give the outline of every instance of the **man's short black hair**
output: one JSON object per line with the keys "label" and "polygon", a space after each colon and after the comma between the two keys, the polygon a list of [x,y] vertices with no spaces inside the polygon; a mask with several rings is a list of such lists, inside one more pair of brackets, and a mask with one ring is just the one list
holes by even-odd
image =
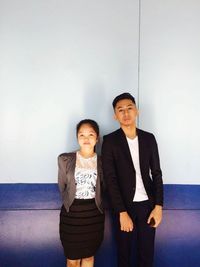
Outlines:
{"label": "man's short black hair", "polygon": [[115,109],[117,102],[121,101],[119,100],[129,99],[135,104],[136,104],[135,99],[130,93],[124,92],[126,93],[123,93],[115,97],[112,103],[114,109]]}

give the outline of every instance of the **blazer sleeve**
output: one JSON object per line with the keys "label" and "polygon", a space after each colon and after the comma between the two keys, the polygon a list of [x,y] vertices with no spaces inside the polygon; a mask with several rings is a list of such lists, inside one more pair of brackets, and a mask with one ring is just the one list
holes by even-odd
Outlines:
{"label": "blazer sleeve", "polygon": [[156,140],[153,134],[152,136],[151,149],[150,166],[151,174],[153,182],[153,186],[155,202],[156,205],[160,205],[163,206],[163,187],[162,172],[160,166],[160,162],[158,148]]}
{"label": "blazer sleeve", "polygon": [[63,198],[66,186],[66,178],[65,180],[66,173],[64,162],[62,158],[62,156],[58,156],[58,185],[62,198]]}
{"label": "blazer sleeve", "polygon": [[126,209],[122,199],[116,173],[116,163],[114,159],[111,142],[110,141],[105,135],[103,139],[102,150],[102,163],[104,179],[106,184],[106,188],[110,199],[111,201],[112,208],[113,208],[115,212],[119,212],[126,211]]}

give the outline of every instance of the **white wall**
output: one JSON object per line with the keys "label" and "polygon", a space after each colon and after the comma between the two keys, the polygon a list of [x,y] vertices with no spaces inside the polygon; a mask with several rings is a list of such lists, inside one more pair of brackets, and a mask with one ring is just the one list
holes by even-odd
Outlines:
{"label": "white wall", "polygon": [[75,126],[79,120],[86,118],[92,118],[97,120],[101,127],[101,134],[107,133],[118,126],[112,119],[111,101],[116,95],[127,90],[137,97],[138,75],[138,20],[139,8],[138,1],[126,0],[103,0],[99,1],[89,0],[42,0],[38,1],[30,0],[0,0],[0,136],[0,182],[15,182],[48,183],[57,181],[57,155],[63,152],[72,150],[76,148]]}
{"label": "white wall", "polygon": [[199,118],[200,112],[200,30],[200,1],[190,0],[185,1],[177,0],[142,0],[141,11],[141,23],[140,86],[139,94],[140,104],[140,126],[145,129],[152,131],[156,134],[160,149],[164,179],[166,183],[200,184],[200,144],[199,140],[200,134]]}
{"label": "white wall", "polygon": [[119,127],[112,119],[112,99],[118,94],[124,91],[131,91],[139,101],[140,114],[139,127],[153,132],[157,137],[165,183],[199,184],[200,164],[200,145],[198,141],[200,134],[199,120],[200,108],[199,102],[200,96],[200,55],[199,51],[200,43],[200,2],[196,0],[103,0],[99,1],[91,0],[37,0],[0,0],[0,148],[0,182],[57,182],[57,166],[56,158],[59,153],[76,149],[75,126],[78,121],[84,118],[92,118],[97,120],[101,127],[101,135]]}

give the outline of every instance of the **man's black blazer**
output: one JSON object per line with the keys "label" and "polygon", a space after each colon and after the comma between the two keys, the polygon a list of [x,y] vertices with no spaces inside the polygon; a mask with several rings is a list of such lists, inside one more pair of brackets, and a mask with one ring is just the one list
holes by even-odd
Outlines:
{"label": "man's black blazer", "polygon": [[[121,128],[105,136],[104,135],[102,149],[102,158],[104,178],[107,185],[107,189],[110,197],[112,207],[116,213],[117,212],[127,211],[130,207],[134,196],[136,184],[135,171],[128,144],[126,137],[122,129]],[[139,159],[142,178],[147,195],[152,204],[152,208],[155,205],[163,205],[163,187],[162,176],[157,145],[154,135],[139,129],[137,129],[138,140],[139,144]]]}

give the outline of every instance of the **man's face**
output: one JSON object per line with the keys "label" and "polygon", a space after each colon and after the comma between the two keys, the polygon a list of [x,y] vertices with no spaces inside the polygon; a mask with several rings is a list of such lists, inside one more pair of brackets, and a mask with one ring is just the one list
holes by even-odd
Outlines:
{"label": "man's face", "polygon": [[115,108],[115,116],[114,114],[115,119],[119,122],[121,126],[131,126],[135,125],[136,119],[138,114],[138,110],[133,102],[129,99],[124,99],[119,101],[118,101]]}

